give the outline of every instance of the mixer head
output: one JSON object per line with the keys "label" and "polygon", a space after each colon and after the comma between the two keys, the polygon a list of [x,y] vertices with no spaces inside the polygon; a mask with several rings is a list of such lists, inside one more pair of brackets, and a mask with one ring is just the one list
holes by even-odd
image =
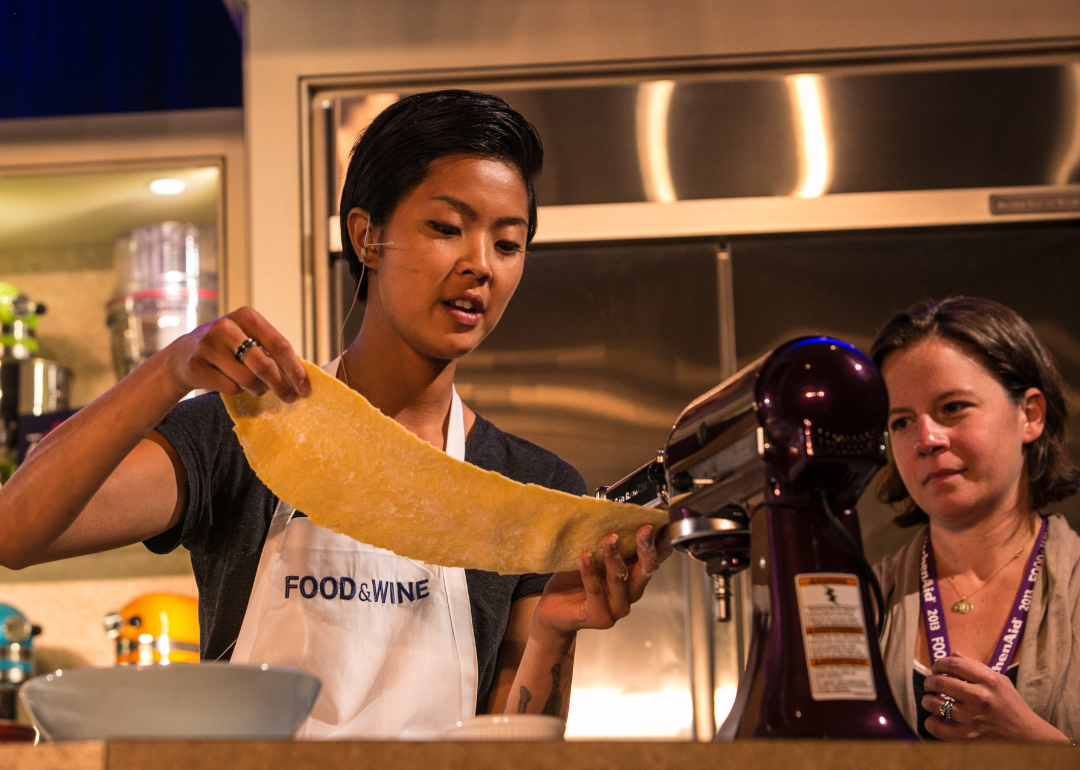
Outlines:
{"label": "mixer head", "polygon": [[755,406],[764,436],[762,459],[769,469],[771,498],[796,498],[809,492],[825,490],[835,495],[840,506],[853,504],[877,470],[887,462],[885,435],[888,399],[884,384],[876,366],[861,352],[845,342],[825,337],[796,339],[776,349],[762,364],[755,383]]}
{"label": "mixer head", "polygon": [[730,618],[728,578],[749,564],[750,520],[755,510],[766,502],[804,508],[815,496],[826,492],[839,506],[852,505],[873,475],[886,462],[885,431],[887,395],[877,368],[864,354],[845,342],[827,337],[804,337],[787,342],[691,403],[677,420],[663,454],[663,463],[672,545],[706,563],[708,573],[714,577],[717,620]]}

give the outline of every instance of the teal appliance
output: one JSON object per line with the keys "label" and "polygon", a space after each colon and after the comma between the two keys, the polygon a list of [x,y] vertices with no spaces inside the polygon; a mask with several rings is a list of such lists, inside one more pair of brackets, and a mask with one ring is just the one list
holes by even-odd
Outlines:
{"label": "teal appliance", "polygon": [[41,633],[41,628],[33,624],[17,609],[9,605],[0,603],[0,719],[15,719],[15,714],[18,691],[22,684],[34,675],[33,646],[33,638]]}

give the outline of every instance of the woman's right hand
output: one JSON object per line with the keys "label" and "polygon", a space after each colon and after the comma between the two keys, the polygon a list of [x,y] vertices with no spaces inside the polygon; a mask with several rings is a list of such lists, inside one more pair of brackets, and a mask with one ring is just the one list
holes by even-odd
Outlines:
{"label": "woman's right hand", "polygon": [[[932,674],[925,679],[926,694],[920,704],[932,714],[923,722],[927,732],[941,740],[966,740],[983,739],[1001,741],[1040,741],[1067,744],[1071,741],[1066,735],[1038,716],[1024,700],[1007,676],[996,672],[980,661],[953,651],[951,656],[940,659],[933,664]],[[945,703],[943,696],[948,696],[953,702],[951,709],[952,718],[947,722],[938,718],[939,708]]]}
{"label": "woman's right hand", "polygon": [[[287,404],[311,391],[306,373],[300,359],[288,341],[261,314],[249,307],[242,307],[200,327],[177,339],[162,351],[169,358],[169,370],[182,395],[197,389],[215,390],[225,395],[238,395],[242,390],[258,398],[270,390]],[[241,361],[236,360],[235,350],[249,337],[258,343],[249,348]]]}

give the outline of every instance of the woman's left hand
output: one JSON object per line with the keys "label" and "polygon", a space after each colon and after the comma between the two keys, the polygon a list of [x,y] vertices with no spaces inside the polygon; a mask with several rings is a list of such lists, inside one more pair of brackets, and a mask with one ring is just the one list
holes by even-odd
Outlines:
{"label": "woman's left hand", "polygon": [[549,581],[533,617],[533,631],[568,638],[582,628],[607,629],[630,612],[630,605],[640,599],[650,578],[673,550],[666,533],[655,538],[652,525],[643,525],[636,533],[637,557],[628,566],[619,554],[616,535],[610,535],[603,541],[603,566],[596,564],[591,554],[581,554],[579,572],[556,573]]}
{"label": "woman's left hand", "polygon": [[[584,628],[606,629],[629,613],[631,604],[641,597],[649,580],[673,549],[665,533],[657,538],[651,525],[643,525],[636,533],[636,558],[628,565],[619,553],[617,536],[613,534],[604,539],[602,546],[603,564],[596,564],[591,554],[581,554],[579,571],[557,573],[550,578],[540,600],[530,597],[519,601],[537,602],[532,613],[526,642],[517,662],[511,683],[500,672],[496,680],[508,684],[506,688],[500,683],[492,703],[494,708],[505,702],[503,709],[518,713],[541,713],[565,718],[569,702],[576,632]],[[520,640],[522,629],[517,629],[513,635]],[[514,629],[507,629],[508,641]]]}
{"label": "woman's left hand", "polygon": [[[966,740],[983,739],[1013,741],[1041,741],[1070,743],[1067,737],[1032,711],[1006,676],[995,672],[982,662],[955,653],[936,662],[925,682],[926,695],[922,700],[922,706],[932,714],[924,724],[931,735],[943,740]],[[951,723],[939,719],[939,708],[946,700],[932,692],[952,697]]]}

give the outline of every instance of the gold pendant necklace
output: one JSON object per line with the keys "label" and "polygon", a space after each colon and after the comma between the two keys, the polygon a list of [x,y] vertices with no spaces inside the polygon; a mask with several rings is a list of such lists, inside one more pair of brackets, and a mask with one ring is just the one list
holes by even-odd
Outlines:
{"label": "gold pendant necklace", "polygon": [[974,606],[968,601],[966,597],[961,597],[961,599],[954,603],[951,607],[953,613],[967,614],[971,612]]}
{"label": "gold pendant necklace", "polygon": [[969,597],[973,596],[988,585],[993,578],[1007,566],[1019,557],[1027,545],[1023,546],[1009,559],[990,575],[979,588],[967,595],[961,595],[950,575],[947,579],[955,592],[961,598],[951,606],[951,611],[960,614],[969,614],[974,608],[973,604],[969,601]]}

